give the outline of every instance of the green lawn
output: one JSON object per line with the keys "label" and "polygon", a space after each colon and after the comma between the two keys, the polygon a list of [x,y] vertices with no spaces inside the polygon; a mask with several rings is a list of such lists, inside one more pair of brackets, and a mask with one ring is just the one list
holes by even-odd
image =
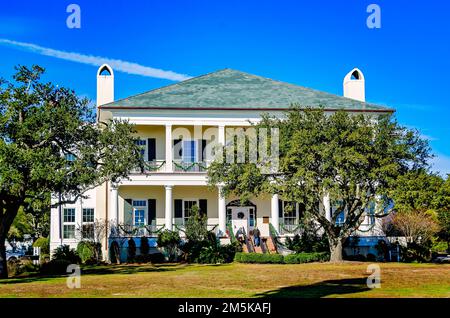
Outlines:
{"label": "green lawn", "polygon": [[381,289],[369,289],[366,285],[368,263],[345,262],[341,264],[317,263],[290,265],[234,264],[218,265],[184,265],[176,264],[150,265],[130,265],[91,267],[82,268],[81,289],[68,289],[65,277],[29,277],[0,280],[0,297],[262,297],[266,296],[277,297],[450,297],[450,265],[381,263]]}

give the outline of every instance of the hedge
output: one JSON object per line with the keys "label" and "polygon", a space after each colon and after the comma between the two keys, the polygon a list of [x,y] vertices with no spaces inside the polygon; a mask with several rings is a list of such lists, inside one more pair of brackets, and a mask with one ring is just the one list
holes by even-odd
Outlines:
{"label": "hedge", "polygon": [[284,263],[289,264],[296,264],[314,262],[320,262],[329,261],[329,253],[323,252],[318,252],[314,253],[305,253],[291,254],[284,257]]}
{"label": "hedge", "polygon": [[306,253],[292,254],[285,256],[278,254],[270,254],[248,253],[236,253],[234,261],[242,263],[249,263],[272,264],[296,264],[312,262],[321,262],[329,260],[329,254],[325,252],[320,253]]}

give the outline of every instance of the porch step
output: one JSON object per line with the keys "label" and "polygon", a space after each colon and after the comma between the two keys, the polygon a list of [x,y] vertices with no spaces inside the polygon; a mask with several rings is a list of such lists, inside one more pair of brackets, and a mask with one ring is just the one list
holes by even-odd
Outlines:
{"label": "porch step", "polygon": [[277,252],[277,250],[273,241],[273,238],[269,236],[266,241],[267,247],[268,249],[270,254],[276,254]]}
{"label": "porch step", "polygon": [[[270,238],[261,237],[260,240],[260,246],[256,246],[254,243],[254,239],[253,236],[249,236],[245,238],[247,239],[243,245],[243,252],[246,253],[259,253],[261,254],[270,252],[270,250],[264,242],[269,240]],[[272,253],[276,253],[276,249],[275,251]]]}

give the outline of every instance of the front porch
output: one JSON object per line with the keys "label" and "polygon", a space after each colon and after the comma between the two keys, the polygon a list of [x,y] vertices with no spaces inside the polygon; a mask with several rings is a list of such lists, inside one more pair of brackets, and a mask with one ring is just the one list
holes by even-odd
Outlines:
{"label": "front porch", "polygon": [[156,237],[161,230],[165,229],[176,230],[180,232],[180,236],[184,236],[183,229],[193,206],[197,206],[202,214],[206,215],[208,229],[214,231],[219,238],[226,239],[230,237],[230,230],[235,234],[241,227],[247,233],[257,228],[261,231],[262,236],[269,236],[269,223],[273,226],[279,236],[288,236],[295,235],[300,230],[298,224],[302,213],[297,205],[294,210],[290,211],[285,207],[287,203],[283,201],[276,195],[251,199],[249,202],[243,204],[235,198],[224,198],[219,195],[219,188],[213,189],[207,186],[189,185],[120,185],[119,187],[110,189],[108,218],[111,222],[116,224],[122,234],[131,237]]}

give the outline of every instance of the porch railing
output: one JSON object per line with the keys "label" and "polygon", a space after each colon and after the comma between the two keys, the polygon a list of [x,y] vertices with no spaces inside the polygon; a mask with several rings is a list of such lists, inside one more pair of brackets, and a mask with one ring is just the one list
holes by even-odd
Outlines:
{"label": "porch railing", "polygon": [[152,161],[145,161],[144,164],[143,171],[140,167],[133,169],[132,173],[146,173],[157,172],[161,172],[165,171],[166,160],[154,160]]}
{"label": "porch railing", "polygon": [[177,172],[206,172],[207,168],[208,167],[210,162],[209,161],[193,162],[185,162],[181,160],[173,160],[173,170]]}
{"label": "porch railing", "polygon": [[111,230],[111,237],[137,237],[146,236],[150,237],[153,236],[157,236],[160,231],[164,229],[165,225],[145,225],[141,226],[129,225],[118,224],[113,226]]}
{"label": "porch railing", "polygon": [[279,225],[279,229],[278,231],[280,235],[292,235],[301,234],[303,230],[300,224],[286,224],[280,223]]}

